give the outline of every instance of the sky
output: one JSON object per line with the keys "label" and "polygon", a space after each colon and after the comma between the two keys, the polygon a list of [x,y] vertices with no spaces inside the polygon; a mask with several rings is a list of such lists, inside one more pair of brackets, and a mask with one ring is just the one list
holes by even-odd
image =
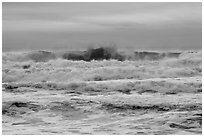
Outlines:
{"label": "sky", "polygon": [[88,2],[84,3],[80,2],[76,3],[70,2],[64,3],[60,2],[50,3],[42,3],[20,2],[16,3],[10,2],[3,2],[2,7],[2,28],[3,32],[2,41],[2,50],[5,51],[40,50],[73,50],[86,48],[90,46],[111,45],[116,45],[119,49],[140,50],[196,50],[202,48],[202,2],[176,3],[147,2],[143,3],[135,2],[111,2],[98,2],[94,3]]}

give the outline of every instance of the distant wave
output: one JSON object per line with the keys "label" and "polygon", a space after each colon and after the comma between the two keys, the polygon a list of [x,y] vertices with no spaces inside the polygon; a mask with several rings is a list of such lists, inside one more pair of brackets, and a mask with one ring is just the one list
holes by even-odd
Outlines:
{"label": "distant wave", "polygon": [[35,51],[23,53],[17,52],[11,52],[3,53],[2,57],[3,61],[16,61],[20,62],[27,61],[41,62],[45,62],[59,58],[67,60],[73,60],[77,61],[82,60],[86,61],[97,60],[108,60],[113,59],[121,61],[130,60],[159,60],[169,58],[177,58],[187,56],[201,56],[201,51],[185,52],[162,52],[142,51],[136,51],[130,54],[123,51],[118,52],[118,51],[111,50],[109,51],[103,48],[96,48],[98,49],[93,49],[85,51],[78,51],[66,52],[58,53],[47,51]]}
{"label": "distant wave", "polygon": [[162,53],[154,52],[150,52],[144,51],[146,52],[136,52],[134,53],[136,61],[137,60],[145,59],[150,60],[157,60],[165,58],[178,58],[180,56],[181,52],[174,52],[176,53],[172,52]]}
{"label": "distant wave", "polygon": [[50,60],[56,59],[55,53],[54,53],[47,51],[32,51],[34,52],[21,53],[19,52],[3,53],[2,59],[4,60],[2,61],[17,61],[21,62],[25,61],[29,61],[31,60],[35,62],[46,62]]}

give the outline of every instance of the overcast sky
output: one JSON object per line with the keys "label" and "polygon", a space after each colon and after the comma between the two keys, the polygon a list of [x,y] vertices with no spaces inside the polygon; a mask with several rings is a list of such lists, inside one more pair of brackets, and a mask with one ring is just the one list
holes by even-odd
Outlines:
{"label": "overcast sky", "polygon": [[93,44],[100,44],[115,43],[120,48],[134,49],[167,50],[177,50],[202,49],[202,3],[7,3],[3,2],[3,51],[24,50],[39,50],[43,49],[52,50],[83,48]]}

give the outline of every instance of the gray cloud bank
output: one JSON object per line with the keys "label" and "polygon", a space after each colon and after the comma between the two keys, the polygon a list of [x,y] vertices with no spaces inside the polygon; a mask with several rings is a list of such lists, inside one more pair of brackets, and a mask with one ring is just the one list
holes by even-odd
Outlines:
{"label": "gray cloud bank", "polygon": [[51,50],[62,49],[72,49],[83,48],[92,43],[103,43],[112,42],[119,46],[119,48],[139,49],[168,50],[175,50],[202,49],[202,3],[7,3],[3,2],[3,22],[3,51],[24,50],[32,50],[47,49]]}

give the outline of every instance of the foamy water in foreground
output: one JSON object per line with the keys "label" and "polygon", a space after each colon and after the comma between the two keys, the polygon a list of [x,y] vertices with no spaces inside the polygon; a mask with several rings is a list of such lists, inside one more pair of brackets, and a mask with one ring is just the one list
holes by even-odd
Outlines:
{"label": "foamy water in foreground", "polygon": [[168,59],[152,61],[145,60],[141,61],[95,61],[90,62],[78,61],[70,61],[58,59],[52,60],[45,62],[21,61],[17,62],[7,58],[3,58],[3,89],[2,126],[3,134],[98,134],[191,134],[202,134],[202,79],[201,75],[202,71],[202,61],[200,53],[189,53],[175,59]]}

